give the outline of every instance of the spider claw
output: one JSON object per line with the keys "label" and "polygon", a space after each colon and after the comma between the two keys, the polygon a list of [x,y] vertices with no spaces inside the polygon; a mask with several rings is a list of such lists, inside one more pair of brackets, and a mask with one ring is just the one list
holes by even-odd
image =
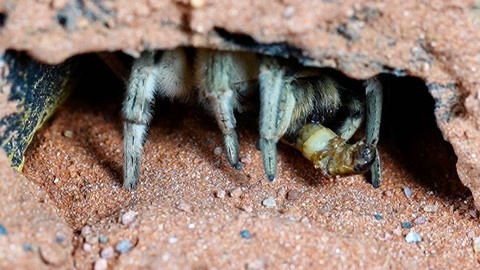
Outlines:
{"label": "spider claw", "polygon": [[376,149],[376,156],[371,166],[371,170],[370,168],[371,174],[371,183],[374,188],[379,188],[382,181],[381,168],[381,160],[378,151],[378,149]]}
{"label": "spider claw", "polygon": [[269,181],[272,182],[275,180],[277,173],[277,150],[276,141],[265,139],[261,139],[259,142],[260,150],[262,154],[262,156],[264,167],[265,173]]}
{"label": "spider claw", "polygon": [[231,166],[237,169],[242,169],[240,168],[242,167],[238,168],[239,160],[239,146],[237,133],[234,131],[230,134],[225,134],[224,137],[224,144],[227,156],[227,158]]}

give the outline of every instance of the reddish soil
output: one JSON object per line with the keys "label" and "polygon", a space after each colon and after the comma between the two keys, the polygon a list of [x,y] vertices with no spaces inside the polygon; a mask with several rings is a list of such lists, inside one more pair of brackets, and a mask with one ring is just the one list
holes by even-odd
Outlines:
{"label": "reddish soil", "polygon": [[[479,267],[473,247],[473,240],[480,232],[477,215],[472,198],[459,184],[453,164],[444,166],[432,162],[429,168],[419,165],[430,147],[436,153],[451,146],[440,147],[443,140],[438,130],[416,135],[424,141],[425,147],[398,147],[388,137],[381,146],[384,181],[379,189],[375,189],[361,176],[329,178],[314,169],[299,153],[284,145],[279,146],[279,178],[271,184],[264,177],[260,154],[255,148],[256,126],[245,119],[238,121],[242,160],[246,163],[241,172],[230,168],[224,156],[215,154],[215,148],[222,147],[221,136],[214,121],[194,106],[160,103],[146,144],[140,185],[136,191],[129,192],[121,188],[122,162],[122,124],[120,116],[121,92],[115,90],[100,96],[86,93],[74,95],[37,136],[27,156],[24,175],[47,192],[58,213],[76,233],[72,240],[74,246],[73,259],[75,268],[89,269],[96,263],[101,270],[100,251],[108,246],[115,246],[121,239],[127,239],[135,246],[125,254],[114,253],[114,257],[107,260],[109,267],[117,269],[142,267],[151,268],[213,269],[358,268],[465,269]],[[405,242],[406,233],[416,231],[423,239],[417,244]],[[121,219],[129,209],[137,214],[132,223],[123,226]],[[276,206],[267,209],[261,202],[270,196],[275,200]],[[445,178],[453,182],[451,189],[440,184]],[[413,228],[401,228],[403,222],[410,222]],[[442,174],[423,173],[418,170],[438,171]],[[99,242],[99,236],[107,236],[107,243]],[[412,195],[407,197],[404,189],[411,189]],[[425,179],[432,175],[438,179]],[[94,88],[90,93],[100,93]]]}

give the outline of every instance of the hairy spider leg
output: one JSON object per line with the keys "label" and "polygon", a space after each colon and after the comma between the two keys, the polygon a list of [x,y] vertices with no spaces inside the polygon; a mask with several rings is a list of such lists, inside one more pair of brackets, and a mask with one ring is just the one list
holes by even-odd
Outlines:
{"label": "hairy spider leg", "polygon": [[296,103],[291,84],[286,82],[286,72],[284,66],[281,65],[277,59],[265,56],[260,58],[260,72],[259,77],[260,99],[260,111],[259,124],[260,134],[259,147],[261,152],[266,175],[269,181],[274,181],[277,173],[277,144],[279,140],[287,131],[290,125],[294,108]]}
{"label": "hairy spider leg", "polygon": [[364,109],[364,103],[357,97],[352,95],[348,95],[344,99],[343,107],[347,112],[347,116],[342,122],[340,126],[336,131],[339,136],[347,142],[357,131],[364,121],[365,116]]}
{"label": "hairy spider leg", "polygon": [[231,166],[237,169],[241,169],[242,165],[239,161],[239,147],[238,136],[236,130],[236,119],[234,113],[243,109],[240,103],[241,93],[237,92],[237,84],[251,80],[258,76],[258,72],[255,55],[254,54],[237,52],[222,52],[204,49],[197,50],[196,67],[196,77],[199,84],[199,97],[200,101],[214,116],[223,135],[227,158]]}
{"label": "hairy spider leg", "polygon": [[187,99],[191,92],[189,88],[188,62],[185,52],[181,49],[161,52],[147,51],[143,52],[140,57],[134,60],[130,76],[127,85],[126,93],[123,105],[124,129],[124,179],[123,186],[127,189],[132,190],[138,185],[143,147],[146,140],[147,130],[152,118],[152,109],[156,96],[158,95],[172,99]]}

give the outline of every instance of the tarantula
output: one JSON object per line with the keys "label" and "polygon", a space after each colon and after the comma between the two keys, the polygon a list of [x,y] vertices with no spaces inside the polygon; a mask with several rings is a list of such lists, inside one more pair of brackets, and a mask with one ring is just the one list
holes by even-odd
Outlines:
{"label": "tarantula", "polygon": [[[259,97],[260,102],[259,117],[259,129],[260,133],[259,146],[267,179],[273,182],[277,173],[277,143],[282,140],[298,149],[318,168],[328,175],[361,174],[371,169],[373,186],[378,187],[381,180],[381,172],[380,159],[377,151],[382,105],[382,91],[380,82],[375,78],[365,81],[365,92],[353,91],[345,88],[333,77],[316,68],[307,68],[293,61],[246,52],[217,51],[205,49],[190,50],[181,48],[171,50],[143,52],[139,58],[135,59],[127,85],[126,94],[123,106],[124,126],[124,188],[134,189],[138,183],[143,144],[146,140],[146,132],[152,117],[152,106],[156,97],[160,96],[185,102],[197,100],[214,116],[222,132],[228,161],[234,168],[241,169],[235,114],[253,110],[251,100]],[[353,144],[347,143],[366,119],[365,138]],[[335,121],[338,126],[333,130],[325,126]]]}

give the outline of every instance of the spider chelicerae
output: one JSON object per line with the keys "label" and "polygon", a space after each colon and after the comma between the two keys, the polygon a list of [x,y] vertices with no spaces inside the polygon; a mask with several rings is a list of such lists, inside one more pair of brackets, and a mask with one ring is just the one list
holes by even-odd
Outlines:
{"label": "spider chelicerae", "polygon": [[[382,104],[382,87],[378,79],[372,78],[365,81],[363,85],[363,91],[354,91],[343,86],[341,81],[318,68],[306,67],[293,60],[284,59],[247,52],[219,51],[206,49],[177,48],[172,50],[152,51],[145,51],[134,61],[127,84],[125,99],[123,105],[124,127],[124,188],[134,189],[139,182],[142,151],[146,138],[147,130],[152,117],[152,107],[157,95],[182,102],[198,102],[214,116],[223,135],[225,151],[229,164],[238,170],[243,167],[239,160],[239,147],[235,114],[254,110],[258,113],[259,125],[259,146],[267,179],[272,182],[277,174],[277,143],[281,140],[296,148],[319,169],[326,175],[338,175],[361,174],[371,169],[373,186],[378,187],[381,181],[381,166],[377,146],[380,128]],[[365,121],[365,130],[363,139],[353,143],[348,143],[359,128]],[[259,106],[255,106],[255,100],[259,102]]]}

